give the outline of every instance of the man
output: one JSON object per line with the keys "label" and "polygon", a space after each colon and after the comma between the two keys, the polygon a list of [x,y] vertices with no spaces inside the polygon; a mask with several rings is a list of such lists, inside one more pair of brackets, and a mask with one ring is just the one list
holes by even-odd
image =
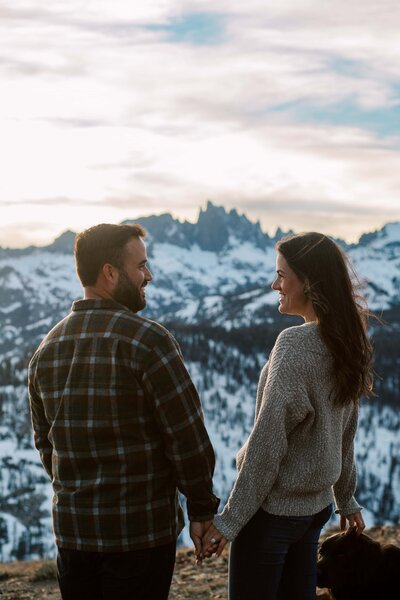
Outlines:
{"label": "man", "polygon": [[35,443],[54,489],[53,515],[59,583],[63,600],[115,600],[134,599],[162,600],[167,599],[175,560],[176,539],[182,527],[182,513],[177,496],[177,488],[186,496],[192,536],[198,555],[201,551],[201,539],[220,503],[211,490],[215,458],[204,424],[198,395],[183,363],[179,347],[171,334],[163,326],[135,314],[146,306],[145,290],[152,277],[148,267],[144,231],[140,225],[122,225],[100,224],[79,234],[75,243],[76,269],[84,289],[84,299],[74,302],[71,313],[53,328],[41,343],[29,364],[29,396]]}

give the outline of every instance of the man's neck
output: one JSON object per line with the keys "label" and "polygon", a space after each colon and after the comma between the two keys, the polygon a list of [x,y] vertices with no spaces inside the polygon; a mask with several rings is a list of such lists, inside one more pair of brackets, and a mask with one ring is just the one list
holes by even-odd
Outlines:
{"label": "man's neck", "polygon": [[84,299],[103,300],[113,300],[113,298],[111,294],[105,290],[92,286],[86,286],[88,287],[84,287]]}

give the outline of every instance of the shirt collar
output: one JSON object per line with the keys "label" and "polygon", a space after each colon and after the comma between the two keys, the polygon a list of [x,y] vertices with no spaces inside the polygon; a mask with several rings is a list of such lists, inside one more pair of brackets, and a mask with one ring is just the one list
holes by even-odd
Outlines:
{"label": "shirt collar", "polygon": [[128,311],[129,309],[125,306],[113,300],[107,299],[81,299],[73,302],[72,307],[72,311],[89,310],[103,309],[114,310],[121,310]]}

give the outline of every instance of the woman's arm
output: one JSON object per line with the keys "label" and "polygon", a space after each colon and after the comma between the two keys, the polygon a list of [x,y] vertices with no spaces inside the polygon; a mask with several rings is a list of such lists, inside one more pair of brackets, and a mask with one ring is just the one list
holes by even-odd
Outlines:
{"label": "woman's arm", "polygon": [[240,470],[227,503],[222,513],[214,518],[214,525],[225,538],[232,541],[261,506],[272,487],[278,475],[280,465],[287,451],[289,434],[307,415],[310,409],[303,369],[299,357],[299,350],[283,332],[279,337],[271,355],[267,378],[260,408],[254,427],[240,455]]}
{"label": "woman's arm", "polygon": [[342,467],[340,476],[333,487],[337,508],[337,513],[344,517],[359,513],[362,507],[357,502],[354,496],[357,478],[356,467],[354,456],[354,442],[358,421],[358,406],[353,406],[352,411],[345,426],[342,439]]}

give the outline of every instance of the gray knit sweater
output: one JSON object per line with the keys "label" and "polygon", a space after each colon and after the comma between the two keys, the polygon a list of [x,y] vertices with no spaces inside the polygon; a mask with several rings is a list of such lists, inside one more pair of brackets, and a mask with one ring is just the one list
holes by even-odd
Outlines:
{"label": "gray knit sweater", "polygon": [[354,497],[356,482],[356,470],[354,460],[354,438],[357,426],[358,409],[354,402],[344,407],[334,403],[330,397],[333,384],[332,375],[332,358],[320,335],[318,325],[313,322],[285,329],[278,337],[269,359],[261,373],[258,387],[254,427],[248,439],[237,455],[238,476],[226,505],[221,513],[214,518],[214,525],[231,542],[260,507],[273,515],[300,516],[315,514],[336,500],[336,509],[343,515],[354,513],[361,509]]}

